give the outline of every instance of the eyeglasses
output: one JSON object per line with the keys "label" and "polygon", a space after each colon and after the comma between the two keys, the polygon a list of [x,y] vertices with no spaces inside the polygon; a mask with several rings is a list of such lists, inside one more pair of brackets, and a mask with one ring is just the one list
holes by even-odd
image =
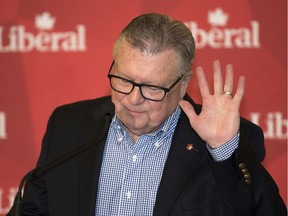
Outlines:
{"label": "eyeglasses", "polygon": [[146,84],[137,83],[131,80],[112,74],[111,75],[111,71],[114,65],[114,61],[113,61],[110,67],[108,74],[109,80],[110,78],[110,85],[112,89],[120,93],[128,95],[132,92],[135,86],[139,87],[142,97],[148,100],[159,102],[163,100],[168,92],[174,87],[175,87],[178,82],[182,79],[183,75],[180,76],[171,86],[167,88],[159,86]]}

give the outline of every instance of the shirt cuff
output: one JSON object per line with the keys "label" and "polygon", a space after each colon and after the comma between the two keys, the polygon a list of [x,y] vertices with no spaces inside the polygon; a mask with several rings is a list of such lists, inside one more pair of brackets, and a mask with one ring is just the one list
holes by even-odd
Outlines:
{"label": "shirt cuff", "polygon": [[237,149],[239,143],[239,139],[240,133],[238,132],[233,138],[224,144],[217,148],[211,148],[207,143],[206,146],[207,148],[213,159],[213,160],[218,162],[223,161],[227,159],[232,156],[233,152]]}

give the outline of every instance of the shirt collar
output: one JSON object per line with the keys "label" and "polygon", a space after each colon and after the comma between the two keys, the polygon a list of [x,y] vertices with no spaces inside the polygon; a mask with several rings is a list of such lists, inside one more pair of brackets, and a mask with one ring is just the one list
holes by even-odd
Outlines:
{"label": "shirt collar", "polygon": [[[179,106],[177,106],[177,107],[173,113],[164,121],[156,131],[148,133],[149,134],[144,134],[142,135],[147,135],[155,137],[159,137],[159,138],[163,136],[168,132],[172,125],[174,121],[178,120],[179,116],[180,116],[181,110]],[[110,126],[114,128],[117,133],[117,140],[125,138],[123,137],[128,135],[126,128],[119,118],[118,119],[117,115],[114,115]]]}

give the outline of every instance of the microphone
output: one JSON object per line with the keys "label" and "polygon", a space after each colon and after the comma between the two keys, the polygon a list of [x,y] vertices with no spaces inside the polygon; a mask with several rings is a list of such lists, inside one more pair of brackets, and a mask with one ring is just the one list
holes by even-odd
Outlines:
{"label": "microphone", "polygon": [[93,117],[95,120],[102,117],[106,118],[109,115],[112,120],[112,116],[113,116],[115,111],[115,107],[113,103],[109,101],[107,101],[105,102],[93,112]]}
{"label": "microphone", "polygon": [[115,108],[113,103],[109,101],[102,104],[93,114],[94,119],[96,119],[101,118],[99,117],[105,118],[105,124],[100,134],[102,134],[99,139],[94,139],[75,148],[67,152],[55,159],[41,166],[35,168],[28,172],[22,179],[19,185],[17,194],[16,194],[11,211],[11,216],[20,216],[22,211],[21,207],[22,199],[23,199],[22,194],[22,189],[25,183],[29,181],[32,177],[39,176],[40,176],[45,172],[56,167],[66,161],[71,159],[76,156],[87,150],[91,147],[96,143],[101,143],[108,133],[109,127],[110,124],[113,116],[114,116]]}

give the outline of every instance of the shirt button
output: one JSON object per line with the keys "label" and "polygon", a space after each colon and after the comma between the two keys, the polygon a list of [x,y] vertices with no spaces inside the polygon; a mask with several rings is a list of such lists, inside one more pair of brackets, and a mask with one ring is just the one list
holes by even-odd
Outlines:
{"label": "shirt button", "polygon": [[137,155],[133,155],[132,158],[133,162],[136,162],[137,158],[138,159]]}
{"label": "shirt button", "polygon": [[117,138],[118,142],[121,142],[123,139],[123,137],[121,136]]}
{"label": "shirt button", "polygon": [[157,147],[158,147],[162,144],[157,141],[154,145]]}
{"label": "shirt button", "polygon": [[127,194],[126,194],[128,199],[130,199],[132,195],[131,191],[128,191]]}

